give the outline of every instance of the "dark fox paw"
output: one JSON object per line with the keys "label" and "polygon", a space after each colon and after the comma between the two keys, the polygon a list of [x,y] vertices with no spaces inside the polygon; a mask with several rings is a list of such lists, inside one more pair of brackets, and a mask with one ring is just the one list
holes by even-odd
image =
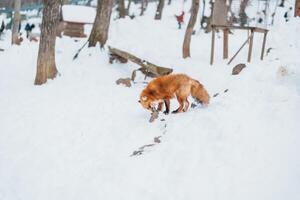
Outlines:
{"label": "dark fox paw", "polygon": [[169,111],[164,111],[163,113],[166,115],[170,114],[169,113]]}

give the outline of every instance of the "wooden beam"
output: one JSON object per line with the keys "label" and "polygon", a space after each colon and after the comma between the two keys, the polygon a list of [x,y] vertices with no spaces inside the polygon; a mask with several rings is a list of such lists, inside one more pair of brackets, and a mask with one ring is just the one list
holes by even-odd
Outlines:
{"label": "wooden beam", "polygon": [[252,51],[253,43],[254,32],[255,31],[251,30],[250,39],[249,37],[250,41],[249,43],[248,58],[248,62],[251,62]]}
{"label": "wooden beam", "polygon": [[211,48],[211,52],[210,65],[212,65],[214,60],[214,52],[215,38],[215,29],[212,25],[212,33]]}
{"label": "wooden beam", "polygon": [[159,66],[156,65],[140,58],[134,55],[119,49],[108,46],[109,50],[112,55],[116,55],[125,59],[127,59],[141,66],[141,67],[142,68],[138,69],[147,75],[151,74],[152,77],[167,75],[173,72],[173,69]]}
{"label": "wooden beam", "polygon": [[224,29],[223,32],[223,59],[227,59],[228,57],[228,34],[229,30],[228,29]]}
{"label": "wooden beam", "polygon": [[229,65],[241,50],[247,43],[250,38],[252,35],[253,34],[251,34],[242,45],[239,49],[230,60],[227,64]]}
{"label": "wooden beam", "polygon": [[265,48],[267,33],[266,31],[264,34],[264,35],[262,47],[261,54],[261,60],[263,60]]}
{"label": "wooden beam", "polygon": [[254,30],[254,32],[258,32],[263,33],[269,30],[266,29],[257,27],[248,26],[248,27],[235,26],[219,25],[212,25],[217,29],[227,29],[231,30],[235,29],[242,30]]}

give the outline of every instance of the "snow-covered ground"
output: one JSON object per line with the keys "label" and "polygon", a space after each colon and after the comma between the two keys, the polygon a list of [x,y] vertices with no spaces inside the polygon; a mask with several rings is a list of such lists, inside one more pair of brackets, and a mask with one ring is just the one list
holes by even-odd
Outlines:
{"label": "snow-covered ground", "polygon": [[[173,68],[175,73],[185,73],[203,83],[211,95],[221,93],[213,99],[207,108],[189,109],[187,113],[166,116],[162,115],[153,123],[149,123],[150,113],[143,109],[138,103],[139,94],[144,87],[142,74],[138,74],[136,83],[130,89],[114,83],[119,78],[130,77],[133,70],[139,68],[134,63],[109,65],[107,49],[100,52],[99,48],[84,49],[77,60],[72,59],[77,50],[84,43],[85,39],[58,38],[56,47],[57,65],[60,75],[43,86],[34,86],[38,45],[25,40],[21,46],[10,46],[10,35],[7,31],[0,41],[0,47],[6,50],[0,53],[0,200],[67,200],[98,199],[115,200],[119,199],[138,200],[192,200],[196,199],[215,200],[281,200],[285,199],[294,200],[300,199],[300,123],[300,59],[300,19],[292,19],[286,24],[283,18],[283,9],[279,8],[276,24],[268,33],[267,48],[273,48],[263,61],[259,60],[262,35],[255,35],[253,61],[237,76],[231,76],[232,67],[236,64],[246,62],[247,49],[243,50],[229,67],[222,59],[222,33],[217,33],[216,60],[213,66],[209,66],[210,35],[198,30],[192,39],[191,50],[192,58],[181,59],[181,49],[185,29],[178,30],[174,15],[180,13],[182,3],[174,3],[165,7],[162,21],[154,21],[155,4],[150,4],[145,16],[128,19],[112,20],[108,44],[131,52],[136,55],[159,65]],[[247,33],[236,31],[230,37],[230,57],[236,51],[247,37]],[[154,137],[160,137],[161,142],[145,149],[144,155],[136,156],[129,156],[144,145],[153,144]],[[172,110],[178,105],[174,99],[171,103]],[[185,4],[184,8],[188,14],[189,5]],[[228,88],[227,94],[222,92]]]}

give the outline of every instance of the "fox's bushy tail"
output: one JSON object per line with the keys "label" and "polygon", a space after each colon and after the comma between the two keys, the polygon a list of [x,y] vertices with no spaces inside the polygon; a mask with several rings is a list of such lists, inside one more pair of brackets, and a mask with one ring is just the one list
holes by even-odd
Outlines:
{"label": "fox's bushy tail", "polygon": [[193,97],[201,103],[205,105],[208,105],[210,100],[210,97],[208,93],[204,87],[200,82],[196,80],[192,80],[191,95]]}

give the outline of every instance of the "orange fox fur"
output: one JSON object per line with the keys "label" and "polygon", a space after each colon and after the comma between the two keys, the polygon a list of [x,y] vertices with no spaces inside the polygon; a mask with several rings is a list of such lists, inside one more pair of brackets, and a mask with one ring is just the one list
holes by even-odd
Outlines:
{"label": "orange fox fur", "polygon": [[210,97],[208,93],[205,89],[204,86],[197,81],[184,74],[173,74],[164,76],[155,79],[150,82],[145,89],[141,92],[139,101],[144,108],[155,112],[155,107],[158,102],[158,110],[161,111],[164,103],[166,107],[165,114],[169,113],[170,99],[176,97],[180,105],[178,109],[172,112],[174,113],[181,112],[187,112],[190,103],[187,98],[190,95],[196,99],[204,105],[208,105]]}

